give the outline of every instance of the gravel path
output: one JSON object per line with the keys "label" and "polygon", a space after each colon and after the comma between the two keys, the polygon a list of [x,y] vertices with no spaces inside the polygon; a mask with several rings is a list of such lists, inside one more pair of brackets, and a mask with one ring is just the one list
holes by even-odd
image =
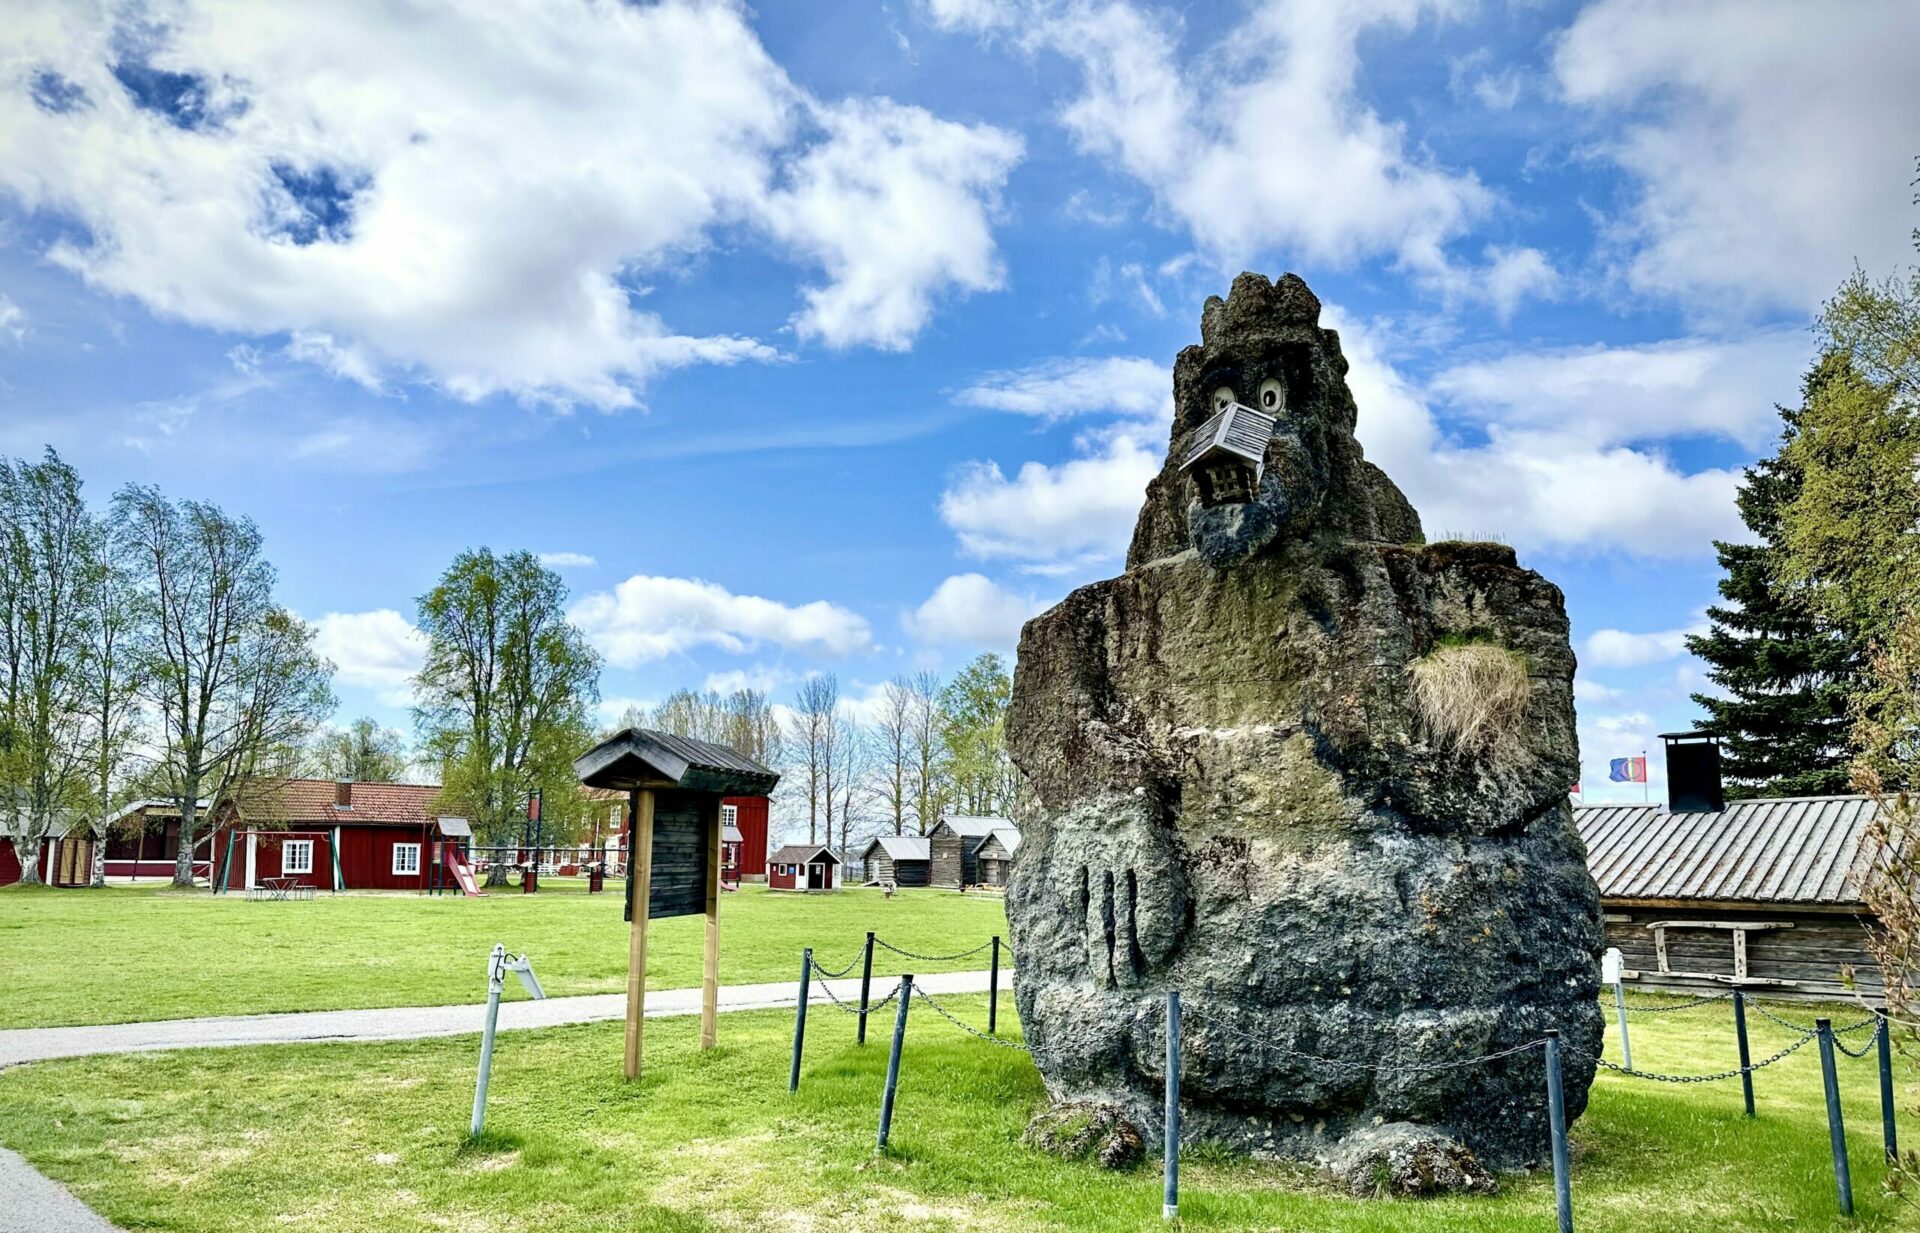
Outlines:
{"label": "gravel path", "polygon": [[[97,1026],[0,1030],[0,1068],[56,1058],[203,1047],[391,1040],[478,1033],[483,1025],[485,1003],[452,1006],[354,1010],[193,1019]],[[14,1152],[0,1147],[0,1233],[117,1233],[112,1226]],[[499,1030],[519,1030],[616,1019],[624,1016],[625,997],[623,993],[507,1002],[501,1006]],[[721,987],[719,1009],[724,1012],[791,1007],[799,1000],[796,981]],[[987,992],[991,974],[983,971],[926,974],[914,982],[933,995]],[[698,1015],[700,1008],[700,989],[648,991],[647,1018]],[[809,1005],[827,1001],[829,992],[844,1002],[857,1002],[860,981],[850,978],[812,983]],[[876,1000],[892,985],[875,979]],[[1011,969],[1002,973],[1003,990],[1011,991]]]}

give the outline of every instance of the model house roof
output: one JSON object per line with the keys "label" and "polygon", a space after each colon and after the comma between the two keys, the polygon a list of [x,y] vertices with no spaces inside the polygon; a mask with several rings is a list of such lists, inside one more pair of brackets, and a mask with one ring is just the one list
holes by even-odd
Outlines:
{"label": "model house roof", "polygon": [[981,839],[1000,829],[1018,830],[1009,819],[991,816],[959,815],[946,815],[941,818],[941,823],[963,838]]}
{"label": "model house roof", "polygon": [[1237,403],[1230,403],[1212,417],[1197,431],[1182,463],[1182,469],[1188,469],[1214,453],[1226,453],[1259,467],[1263,461],[1267,441],[1277,421],[1275,417]]}
{"label": "model house roof", "polygon": [[1588,864],[1604,898],[1616,899],[1858,906],[1872,856],[1861,844],[1876,807],[1869,798],[1858,796],[1756,799],[1731,802],[1718,812],[1674,813],[1661,804],[1576,806],[1574,819],[1588,850]]}
{"label": "model house roof", "polygon": [[822,858],[827,862],[839,865],[840,859],[826,845],[806,844],[792,844],[781,847],[771,857],[772,862],[780,864],[806,864]]}
{"label": "model house roof", "polygon": [[730,843],[744,843],[744,837],[739,828],[735,826],[727,825],[722,828],[722,841]]}
{"label": "model house roof", "polygon": [[767,795],[777,783],[780,775],[750,758],[725,746],[650,729],[626,728],[574,760],[574,770],[583,784],[592,787],[626,790],[637,788],[673,787],[732,795]]}
{"label": "model house roof", "polygon": [[873,838],[860,854],[862,860],[871,859],[876,848],[884,852],[889,859],[896,861],[918,860],[923,861],[930,860],[930,840],[923,836],[886,835]]}

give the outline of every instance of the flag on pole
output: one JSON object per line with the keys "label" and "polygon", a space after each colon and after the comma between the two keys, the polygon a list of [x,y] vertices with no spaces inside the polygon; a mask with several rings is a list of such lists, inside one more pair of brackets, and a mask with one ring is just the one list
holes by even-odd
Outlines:
{"label": "flag on pole", "polygon": [[1614,782],[1647,783],[1647,760],[1645,756],[1613,758],[1610,762],[1609,779]]}
{"label": "flag on pole", "polygon": [[1572,784],[1569,795],[1578,796],[1582,794],[1581,783],[1577,781]]}

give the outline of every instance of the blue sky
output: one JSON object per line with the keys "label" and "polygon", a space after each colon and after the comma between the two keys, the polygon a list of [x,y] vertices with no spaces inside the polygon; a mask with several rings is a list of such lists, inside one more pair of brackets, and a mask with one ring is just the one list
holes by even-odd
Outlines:
{"label": "blue sky", "polygon": [[1912,157],[1920,151],[1920,84],[1907,61],[1920,21],[1911,4],[1367,1],[1336,6],[991,0],[761,5],[520,0],[489,6],[176,2],[40,5],[0,32],[0,451],[61,450],[101,497],[130,479],[216,500],[262,525],[289,605],[320,626],[348,715],[404,723],[413,601],[460,548],[481,544],[553,554],[602,653],[609,711],[683,685],[757,683],[784,697],[804,672],[834,670],[856,703],[891,674],[1011,648],[1020,621],[1079,584],[1116,573],[1142,486],[1164,450],[1171,357],[1197,336],[1198,307],[1243,268],[1302,274],[1344,335],[1365,445],[1419,505],[1429,532],[1499,536],[1565,589],[1574,625],[1588,799],[1605,799],[1604,764],[1691,720],[1700,671],[1679,643],[1713,597],[1712,536],[1738,533],[1730,497],[1739,467],[1764,449],[1810,355],[1810,315],[1855,262],[1880,273],[1910,259]]}

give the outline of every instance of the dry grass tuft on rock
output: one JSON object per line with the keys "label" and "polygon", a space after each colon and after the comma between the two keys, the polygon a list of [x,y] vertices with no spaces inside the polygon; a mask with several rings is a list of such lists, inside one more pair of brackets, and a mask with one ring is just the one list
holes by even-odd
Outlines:
{"label": "dry grass tuft on rock", "polygon": [[1532,691],[1525,656],[1485,641],[1443,645],[1413,663],[1411,670],[1413,706],[1430,740],[1463,755],[1485,755],[1497,762],[1501,751],[1516,740]]}

